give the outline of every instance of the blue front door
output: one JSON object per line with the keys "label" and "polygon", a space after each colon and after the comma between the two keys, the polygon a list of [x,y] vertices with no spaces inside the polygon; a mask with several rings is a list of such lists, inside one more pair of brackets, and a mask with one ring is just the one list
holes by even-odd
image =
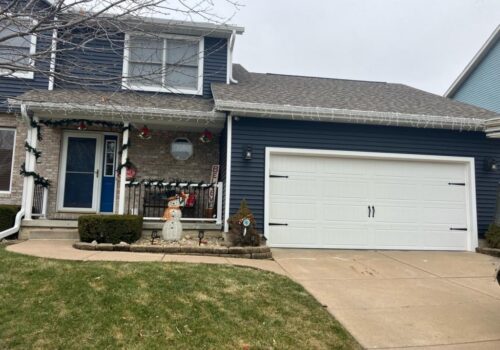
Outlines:
{"label": "blue front door", "polygon": [[115,181],[116,167],[117,141],[117,136],[109,135],[105,135],[104,140],[103,155],[101,195],[100,208],[100,212],[109,213],[113,212],[114,206]]}
{"label": "blue front door", "polygon": [[89,136],[80,136],[67,135],[66,144],[66,159],[64,173],[64,179],[63,198],[62,205],[63,209],[71,209],[91,211],[96,209],[96,202],[94,198],[95,189],[98,184],[96,178],[98,175],[96,157],[98,149],[98,138]]}

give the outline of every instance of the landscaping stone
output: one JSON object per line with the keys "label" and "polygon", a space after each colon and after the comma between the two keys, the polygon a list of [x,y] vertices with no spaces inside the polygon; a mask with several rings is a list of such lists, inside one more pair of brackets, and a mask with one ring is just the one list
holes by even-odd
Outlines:
{"label": "landscaping stone", "polygon": [[109,251],[113,251],[114,247],[113,244],[109,243],[99,243],[95,248],[95,250]]}
{"label": "landscaping stone", "polygon": [[268,253],[252,253],[251,255],[252,259],[272,259],[272,253],[270,252],[266,252]]}
{"label": "landscaping stone", "polygon": [[259,259],[271,259],[272,255],[269,247],[263,246],[253,247],[226,247],[221,239],[215,238],[210,238],[200,245],[197,238],[190,239],[184,238],[177,242],[169,242],[162,240],[157,240],[152,245],[150,240],[142,239],[135,243],[131,244],[124,242],[117,244],[93,243],[78,242],[73,245],[76,249],[89,250],[112,251],[120,251],[144,253],[155,253],[172,254],[206,256],[214,256],[236,258]]}
{"label": "landscaping stone", "polygon": [[115,245],[114,244],[113,249],[115,251],[130,251],[130,245],[125,243],[125,244],[120,243]]}
{"label": "landscaping stone", "polygon": [[73,247],[77,249],[86,250],[94,250],[96,249],[96,245],[90,243],[82,242],[77,242],[73,244]]}
{"label": "landscaping stone", "polygon": [[500,249],[484,247],[483,248],[479,247],[477,249],[476,247],[476,252],[489,255],[496,257],[500,257]]}

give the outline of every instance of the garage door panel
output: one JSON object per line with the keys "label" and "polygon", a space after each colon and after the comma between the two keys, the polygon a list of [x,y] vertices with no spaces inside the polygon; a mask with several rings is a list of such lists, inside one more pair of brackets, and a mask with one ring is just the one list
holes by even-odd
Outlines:
{"label": "garage door panel", "polygon": [[328,179],[323,180],[315,190],[322,199],[326,198],[329,199],[334,198],[338,200],[347,199],[362,199],[366,200],[368,196],[368,189],[370,185],[368,179],[360,177],[354,177],[350,179],[346,178]]}
{"label": "garage door panel", "polygon": [[341,222],[345,221],[358,222],[365,222],[369,220],[367,213],[368,211],[368,205],[360,205],[356,203],[334,203],[330,204],[321,205],[320,210],[319,216],[317,217],[326,222]]}
{"label": "garage door panel", "polygon": [[370,232],[366,226],[336,225],[335,227],[327,226],[323,226],[320,228],[321,236],[321,245],[331,247],[342,248],[342,247],[365,246],[369,246],[368,242],[372,241],[372,232]]}
{"label": "garage door panel", "polygon": [[[467,181],[467,163],[402,160],[393,160],[294,155],[272,155],[270,163],[271,175],[279,170],[279,174],[289,178],[270,178],[269,222],[287,222],[288,226],[269,226],[269,244],[279,246],[331,248],[336,247],[367,249],[440,249],[467,250],[469,231],[451,231],[449,227],[470,230],[467,213],[469,209],[468,201],[469,185]],[[375,208],[375,215],[371,217],[368,206]],[[460,185],[449,185],[454,182]]]}
{"label": "garage door panel", "polygon": [[318,220],[317,213],[316,203],[309,203],[311,202],[302,203],[296,202],[292,203],[288,201],[272,201],[270,211],[270,219],[273,220],[307,220],[311,221]]}
{"label": "garage door panel", "polygon": [[424,240],[420,233],[420,229],[418,225],[384,224],[376,224],[373,231],[373,235],[374,239],[373,246],[393,248],[406,246],[407,247],[418,247],[423,245]]}
{"label": "garage door panel", "polygon": [[315,225],[307,226],[298,224],[293,226],[271,226],[268,243],[275,246],[295,246],[297,247],[310,246],[321,247],[321,233],[317,230]]}

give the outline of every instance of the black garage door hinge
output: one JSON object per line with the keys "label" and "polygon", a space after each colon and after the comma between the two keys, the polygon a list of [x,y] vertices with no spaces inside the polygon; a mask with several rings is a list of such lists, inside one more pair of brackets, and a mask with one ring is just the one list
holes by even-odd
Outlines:
{"label": "black garage door hinge", "polygon": [[464,186],[466,185],[465,183],[449,182],[448,185],[460,186]]}
{"label": "black garage door hinge", "polygon": [[273,178],[288,178],[288,176],[280,175],[272,175],[271,173],[270,177]]}
{"label": "black garage door hinge", "polygon": [[288,224],[286,223],[269,223],[269,226],[288,226]]}

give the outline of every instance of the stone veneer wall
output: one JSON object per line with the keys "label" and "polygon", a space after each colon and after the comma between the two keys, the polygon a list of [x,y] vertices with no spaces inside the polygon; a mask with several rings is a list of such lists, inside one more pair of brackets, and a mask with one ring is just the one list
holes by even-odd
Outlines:
{"label": "stone veneer wall", "polygon": [[[209,181],[212,165],[219,163],[219,137],[214,135],[214,140],[206,145],[199,140],[200,132],[165,131],[153,130],[151,139],[145,140],[138,137],[135,129],[131,134],[131,146],[129,150],[129,159],[138,167],[137,179],[159,178],[167,180],[176,179],[199,181]],[[36,171],[51,181],[48,202],[48,219],[75,219],[79,214],[57,212],[57,196],[63,128],[51,128],[42,126],[42,141],[38,141],[37,149],[43,152],[37,166]],[[0,115],[0,127],[17,127],[13,184],[13,190],[11,194],[0,194],[0,204],[21,204],[23,178],[19,173],[20,166],[25,160],[24,144],[26,137],[27,126],[12,115]],[[177,137],[187,137],[193,144],[193,156],[185,161],[177,161],[170,154],[170,143]],[[89,128],[88,132],[95,131],[117,132],[112,130],[97,128]],[[117,195],[115,199],[115,211],[118,206],[118,191],[119,181],[117,181]],[[122,143],[120,137],[118,143]],[[75,130],[67,128],[64,130]]]}

